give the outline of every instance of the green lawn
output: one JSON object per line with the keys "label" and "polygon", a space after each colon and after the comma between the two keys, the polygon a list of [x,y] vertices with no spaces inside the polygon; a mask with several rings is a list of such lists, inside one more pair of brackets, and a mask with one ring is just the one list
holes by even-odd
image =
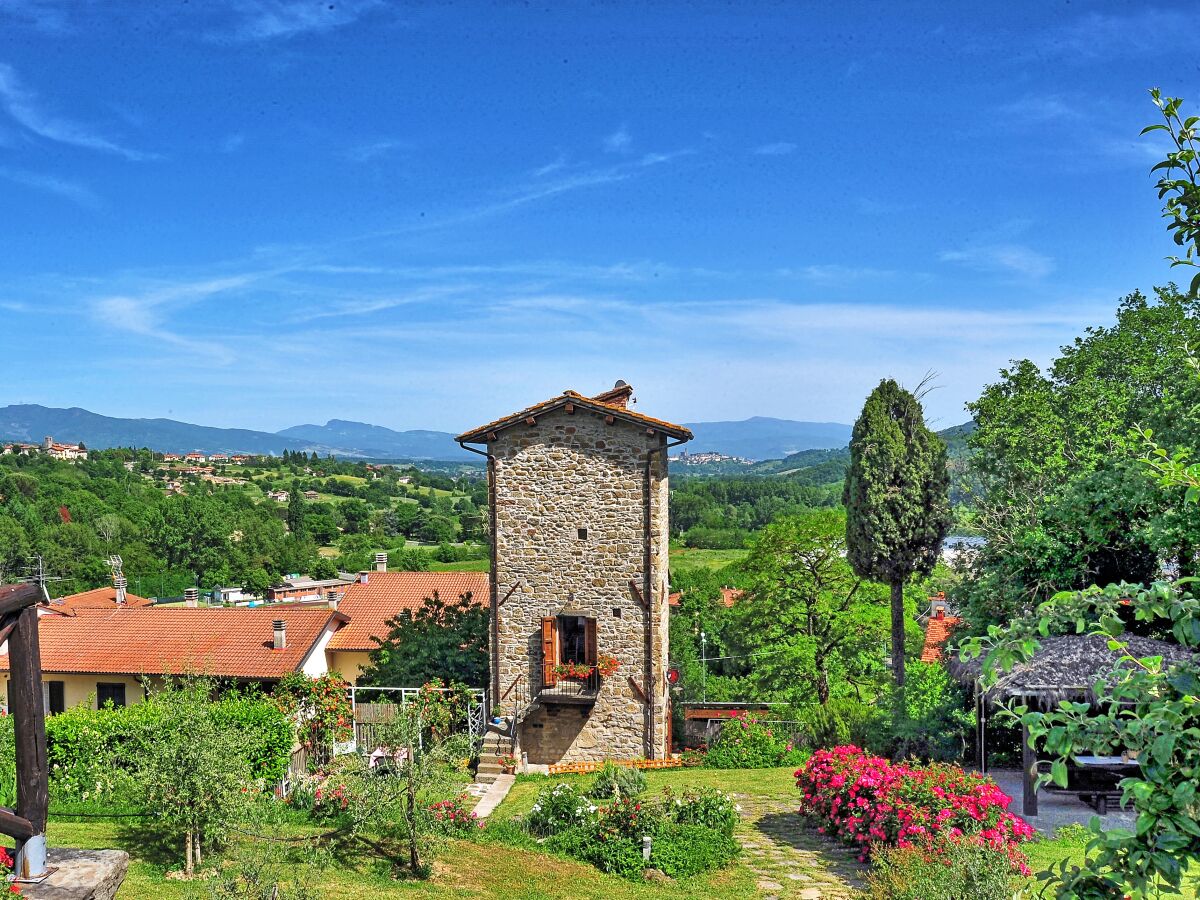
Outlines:
{"label": "green lawn", "polygon": [[746,558],[748,551],[743,549],[727,550],[707,550],[677,547],[672,547],[670,551],[670,567],[672,572],[681,574],[698,570],[716,571],[734,563],[740,563]]}
{"label": "green lawn", "polygon": [[489,559],[470,560],[453,562],[430,562],[430,571],[445,572],[461,571],[478,572],[487,572],[489,569]]}
{"label": "green lawn", "polygon": [[[592,867],[536,850],[530,838],[520,847],[489,838],[485,831],[477,841],[450,841],[436,859],[432,878],[423,882],[392,879],[385,865],[365,854],[341,854],[318,878],[323,896],[340,900],[413,896],[437,898],[500,897],[536,900],[569,896],[583,900],[636,900],[640,898],[710,898],[728,900],[759,895],[762,857],[748,854],[728,869],[708,875],[661,884],[638,883],[603,874]],[[124,849],[131,853],[131,867],[117,900],[195,897],[195,886],[164,877],[179,861],[134,826],[101,821],[79,823],[52,821],[48,835],[51,846]],[[796,796],[791,767],[777,769],[737,771],[696,768],[647,771],[648,797],[658,794],[665,786],[677,791],[696,786],[713,786],[737,795],[744,808],[739,834],[751,841],[767,840],[755,817],[770,809],[776,831],[784,818],[790,822]],[[588,780],[589,776],[519,776],[510,794],[491,817],[498,823],[528,812],[542,786],[561,780]],[[1078,841],[1046,840],[1025,847],[1034,872],[1063,858],[1082,861],[1083,845]],[[260,843],[249,837],[235,835],[230,854],[261,854],[281,845]],[[832,869],[838,850],[813,835],[805,841],[817,850],[816,865],[827,855]],[[309,826],[287,825],[270,829],[276,839],[303,833]],[[779,896],[798,897],[802,884],[789,883]],[[801,828],[798,820],[784,827]]]}

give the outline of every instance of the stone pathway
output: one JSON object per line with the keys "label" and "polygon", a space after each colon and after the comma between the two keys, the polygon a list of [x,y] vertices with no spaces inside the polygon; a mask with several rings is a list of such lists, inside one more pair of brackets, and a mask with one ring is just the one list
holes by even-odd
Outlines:
{"label": "stone pathway", "polygon": [[509,774],[498,775],[496,780],[487,786],[485,791],[474,810],[475,815],[480,819],[486,819],[504,799],[515,781],[515,775]]}
{"label": "stone pathway", "polygon": [[805,825],[797,812],[795,798],[779,799],[736,795],[744,817],[736,835],[744,848],[746,864],[757,877],[757,886],[764,897],[778,900],[846,900],[856,897],[863,886],[862,877],[866,869],[848,849],[819,835]]}

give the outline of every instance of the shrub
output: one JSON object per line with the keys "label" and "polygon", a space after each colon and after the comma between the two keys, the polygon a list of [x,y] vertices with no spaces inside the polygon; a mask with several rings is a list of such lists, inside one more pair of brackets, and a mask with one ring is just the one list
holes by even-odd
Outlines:
{"label": "shrub", "polygon": [[549,838],[545,844],[547,848],[591,864],[605,872],[633,879],[641,879],[646,864],[642,857],[640,836],[634,841],[627,837],[606,832],[594,821],[588,825],[567,829]]}
{"label": "shrub", "polygon": [[729,795],[715,788],[703,787],[698,789],[686,791],[681,796],[675,796],[667,789],[664,793],[664,813],[669,820],[680,825],[698,825],[731,836],[740,817],[739,808]]}
{"label": "shrub", "polygon": [[706,753],[704,763],[707,767],[732,769],[761,768],[800,764],[804,756],[790,742],[775,733],[774,729],[754,714],[738,712],[724,723],[718,736]]}
{"label": "shrub", "polygon": [[872,871],[868,878],[868,897],[872,900],[958,900],[967,896],[975,900],[1008,900],[1013,895],[1010,887],[1011,865],[1007,855],[990,847],[944,840],[927,847],[886,848],[876,854]]}
{"label": "shrub", "polygon": [[947,840],[979,845],[1003,852],[1012,868],[1028,875],[1028,867],[1018,844],[1035,836],[1035,829],[1006,809],[1012,800],[988,779],[945,764],[917,765],[894,764],[883,758],[869,756],[857,747],[848,746],[818,751],[795,775],[804,800],[802,811],[822,822],[819,831],[828,831],[859,851],[862,861],[878,849],[890,846],[927,848],[930,841]]}
{"label": "shrub", "polygon": [[953,761],[962,757],[972,720],[964,690],[951,676],[943,664],[914,661],[907,669],[904,690],[905,717],[894,728],[896,744],[893,755],[903,758],[913,756],[927,760]]}
{"label": "shrub", "polygon": [[444,834],[452,836],[461,836],[472,834],[484,825],[469,806],[471,799],[468,794],[463,793],[452,798],[433,803],[428,808],[434,819],[434,828]]}
{"label": "shrub", "polygon": [[645,775],[641,770],[630,767],[619,766],[607,760],[597,774],[589,794],[595,799],[619,799],[623,797],[635,797],[645,792],[647,783]]}
{"label": "shrub", "polygon": [[540,792],[527,818],[527,822],[531,831],[541,835],[550,835],[562,830],[587,824],[596,808],[582,793],[576,786],[566,783],[559,783]]}
{"label": "shrub", "polygon": [[738,843],[730,834],[699,824],[667,823],[659,828],[652,840],[650,866],[671,877],[686,877],[721,868],[737,857],[740,851]]}

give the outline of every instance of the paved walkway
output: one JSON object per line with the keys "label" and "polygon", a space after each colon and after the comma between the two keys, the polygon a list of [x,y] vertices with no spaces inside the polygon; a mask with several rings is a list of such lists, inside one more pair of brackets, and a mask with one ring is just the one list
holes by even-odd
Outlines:
{"label": "paved walkway", "polygon": [[[992,769],[986,775],[995,781],[1004,792],[1014,799],[1008,810],[1021,816],[1045,835],[1052,836],[1058,828],[1072,824],[1086,825],[1097,812],[1074,794],[1058,791],[1043,790],[1038,792],[1039,814],[1035,817],[1026,817],[1022,815],[1023,781],[1022,772],[1017,770]],[[1108,814],[1101,819],[1105,828],[1122,827],[1129,828],[1134,826],[1136,819],[1134,813],[1121,810],[1112,805]]]}
{"label": "paved walkway", "polygon": [[735,795],[742,809],[742,822],[736,833],[744,849],[747,866],[756,874],[759,891],[766,897],[782,900],[850,900],[863,886],[862,877],[866,869],[847,848],[818,834],[806,826],[798,813],[795,798],[769,798]]}
{"label": "paved walkway", "polygon": [[515,781],[515,775],[509,774],[500,774],[495,781],[488,785],[474,811],[477,819],[486,819],[504,799]]}

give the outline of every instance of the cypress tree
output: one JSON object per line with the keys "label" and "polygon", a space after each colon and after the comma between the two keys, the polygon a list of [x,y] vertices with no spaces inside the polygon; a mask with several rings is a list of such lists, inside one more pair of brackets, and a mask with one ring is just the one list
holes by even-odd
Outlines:
{"label": "cypress tree", "polygon": [[287,523],[289,531],[297,536],[305,532],[305,502],[298,483],[294,482],[291,486],[287,511]]}
{"label": "cypress tree", "polygon": [[847,513],[847,559],[858,576],[891,585],[892,653],[893,672],[897,686],[904,685],[904,586],[915,574],[926,575],[932,571],[951,521],[946,447],[942,440],[925,426],[922,406],[916,396],[887,378],[870,394],[854,427],[850,447],[851,458],[844,486],[843,500]]}

